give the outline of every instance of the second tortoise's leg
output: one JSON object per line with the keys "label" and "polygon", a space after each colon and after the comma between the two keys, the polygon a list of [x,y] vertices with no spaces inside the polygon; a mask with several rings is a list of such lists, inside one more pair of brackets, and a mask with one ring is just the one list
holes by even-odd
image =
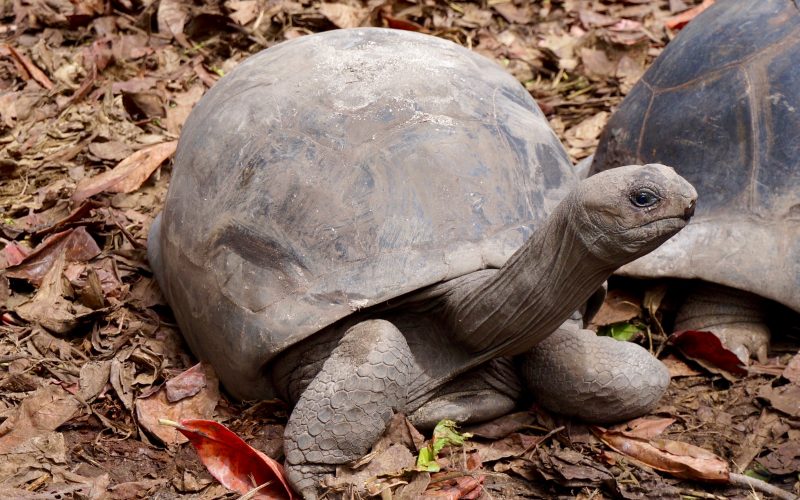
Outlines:
{"label": "second tortoise's leg", "polygon": [[550,336],[529,352],[521,356],[521,372],[523,380],[537,401],[545,407],[557,413],[599,423],[622,421],[642,415],[653,409],[665,392],[670,380],[666,367],[645,349],[634,343],[618,341],[610,337],[597,336],[594,332],[581,328],[576,320],[569,320]]}
{"label": "second tortoise's leg", "polygon": [[766,362],[770,335],[769,329],[766,324],[765,299],[753,294],[727,287],[700,282],[694,285],[677,314],[674,331],[688,330],[711,331],[747,365],[751,355],[755,355],[762,363]]}
{"label": "second tortoise's leg", "polygon": [[348,330],[323,364],[322,368],[305,389],[293,409],[285,430],[284,441],[287,478],[305,498],[316,498],[319,481],[327,474],[334,472],[336,465],[350,462],[365,455],[382,434],[395,411],[404,408],[413,359],[404,336],[391,322],[380,320],[360,322]]}
{"label": "second tortoise's leg", "polygon": [[469,424],[487,421],[505,415],[515,408],[521,393],[521,386],[516,369],[511,358],[497,358],[479,367],[462,374],[436,391],[432,398],[409,415],[410,422],[416,427],[422,429],[432,429],[441,419],[449,419],[461,424]]}

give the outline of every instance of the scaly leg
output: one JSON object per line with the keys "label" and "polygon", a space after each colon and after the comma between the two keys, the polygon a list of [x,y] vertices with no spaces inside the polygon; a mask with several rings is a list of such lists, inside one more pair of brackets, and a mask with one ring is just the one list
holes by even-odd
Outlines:
{"label": "scaly leg", "polygon": [[384,431],[394,411],[402,409],[405,403],[413,359],[404,336],[392,323],[382,320],[369,320],[357,324],[349,329],[324,363],[320,371],[302,393],[291,414],[284,433],[287,478],[304,497],[310,499],[316,498],[319,481],[326,474],[334,472],[337,464],[343,464],[359,458],[366,454]]}

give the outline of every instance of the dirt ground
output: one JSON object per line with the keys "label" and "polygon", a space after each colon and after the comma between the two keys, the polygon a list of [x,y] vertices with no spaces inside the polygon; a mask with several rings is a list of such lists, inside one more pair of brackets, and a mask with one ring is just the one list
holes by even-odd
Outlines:
{"label": "dirt ground", "polygon": [[[163,203],[170,176],[170,160],[184,120],[203,93],[245,57],[281,41],[334,28],[382,26],[420,31],[451,39],[501,63],[532,93],[576,162],[591,153],[610,114],[678,29],[676,18],[699,2],[683,0],[627,1],[574,0],[457,2],[384,0],[325,2],[314,0],[235,0],[203,2],[188,0],[8,0],[0,5],[0,211],[0,498],[51,499],[78,498],[238,498],[214,480],[176,429],[158,425],[158,419],[203,418],[223,422],[252,446],[281,460],[281,437],[288,410],[281,402],[235,403],[221,393],[212,374],[199,369],[175,379],[196,363],[183,341],[149,271],[144,249],[149,225]],[[600,431],[550,415],[531,402],[512,415],[474,430],[466,445],[443,459],[444,473],[392,473],[393,451],[376,455],[373,475],[383,473],[384,498],[420,498],[424,495],[451,498],[771,498],[748,487],[709,480],[716,459],[733,472],[759,478],[789,493],[800,494],[800,332],[796,317],[779,310],[773,319],[778,333],[766,364],[755,363],[744,376],[711,373],[665,343],[676,290],[663,295],[664,285],[615,280],[599,325],[637,324],[635,339],[667,361],[674,379],[660,407],[613,444]],[[635,459],[625,449],[652,439],[672,441]],[[394,436],[390,443],[406,442],[415,453],[420,439],[406,428],[407,440]],[[669,467],[690,472],[656,472]],[[336,491],[359,496],[342,485]],[[664,465],[669,455],[679,466]]]}

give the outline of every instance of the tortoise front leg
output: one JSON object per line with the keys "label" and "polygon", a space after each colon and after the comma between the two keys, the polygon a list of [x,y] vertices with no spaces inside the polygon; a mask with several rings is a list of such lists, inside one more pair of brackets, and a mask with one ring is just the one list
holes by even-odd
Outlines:
{"label": "tortoise front leg", "polygon": [[298,400],[286,426],[284,437],[287,477],[295,488],[307,499],[317,498],[317,489],[322,476],[335,471],[336,465],[351,462],[366,454],[384,431],[394,411],[400,410],[405,405],[413,359],[405,338],[392,323],[382,320],[369,320],[357,324],[348,330]]}
{"label": "tortoise front leg", "polygon": [[625,420],[642,415],[653,409],[666,391],[670,378],[666,367],[645,349],[635,343],[618,341],[610,337],[597,336],[593,331],[581,328],[575,319],[566,322],[555,332],[526,354],[521,355],[521,370],[522,378],[537,401],[545,407],[560,414],[577,417],[590,422],[605,423]]}

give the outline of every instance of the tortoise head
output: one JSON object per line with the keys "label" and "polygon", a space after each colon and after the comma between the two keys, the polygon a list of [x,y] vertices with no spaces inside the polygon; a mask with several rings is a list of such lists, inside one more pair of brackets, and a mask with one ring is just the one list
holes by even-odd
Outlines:
{"label": "tortoise head", "polygon": [[593,255],[616,266],[620,266],[652,251],[687,225],[694,212],[697,193],[694,187],[670,167],[657,164],[633,165],[614,168],[592,176],[582,182],[576,193],[578,208],[572,221],[577,227],[577,233]]}

